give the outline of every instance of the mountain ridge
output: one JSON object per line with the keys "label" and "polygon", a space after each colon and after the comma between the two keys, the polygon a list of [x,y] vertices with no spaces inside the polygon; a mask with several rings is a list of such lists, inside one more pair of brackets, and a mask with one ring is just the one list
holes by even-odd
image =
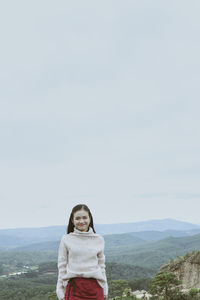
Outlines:
{"label": "mountain ridge", "polygon": [[[180,221],[172,219],[163,219],[159,220],[153,220],[141,222],[124,223],[108,224],[95,224],[95,228],[96,232],[104,236],[114,234],[122,234],[131,233],[135,237],[149,241],[158,240],[170,236],[186,236],[195,234],[200,233],[200,226],[191,223],[185,222]],[[66,233],[66,226],[50,226],[48,227],[28,228],[4,229],[0,229],[0,249],[13,248],[27,246],[33,244],[51,241],[60,240],[62,236]]]}
{"label": "mountain ridge", "polygon": [[[189,226],[190,229],[192,225],[192,228],[200,228],[200,224],[197,224],[186,221],[181,221],[176,219],[170,218],[166,218],[162,219],[152,219],[144,221],[132,222],[128,222],[108,223],[94,223],[95,226],[100,227],[121,226],[126,225],[135,225],[156,224],[158,225],[164,223],[173,225],[177,226],[179,224],[183,226]],[[63,228],[63,226],[66,230],[67,226],[68,225],[49,225],[49,226],[29,227],[4,228],[0,228],[0,232],[4,232],[21,231],[26,231],[30,230],[30,231],[34,230],[43,229],[48,229]]]}

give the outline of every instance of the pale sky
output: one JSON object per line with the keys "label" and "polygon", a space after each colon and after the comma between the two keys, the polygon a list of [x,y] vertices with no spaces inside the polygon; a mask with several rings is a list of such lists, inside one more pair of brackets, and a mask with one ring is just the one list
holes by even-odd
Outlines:
{"label": "pale sky", "polygon": [[132,0],[121,1],[115,0],[54,1],[50,0],[18,1],[3,1],[0,6],[0,34],[1,38],[0,57],[0,142],[0,199],[1,203],[0,216],[0,228],[51,226],[66,224],[73,205],[85,203],[91,208],[95,223],[105,223],[132,222],[154,219],[170,218],[200,224],[200,102],[200,35],[199,0],[188,1]]}

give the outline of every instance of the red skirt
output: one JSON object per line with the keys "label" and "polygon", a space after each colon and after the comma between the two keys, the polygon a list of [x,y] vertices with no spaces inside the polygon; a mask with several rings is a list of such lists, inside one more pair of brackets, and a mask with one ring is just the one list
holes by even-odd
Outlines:
{"label": "red skirt", "polygon": [[65,300],[80,300],[84,299],[97,300],[103,300],[104,298],[103,288],[101,287],[96,279],[92,278],[87,278],[77,277],[69,280],[68,284],[66,289]]}

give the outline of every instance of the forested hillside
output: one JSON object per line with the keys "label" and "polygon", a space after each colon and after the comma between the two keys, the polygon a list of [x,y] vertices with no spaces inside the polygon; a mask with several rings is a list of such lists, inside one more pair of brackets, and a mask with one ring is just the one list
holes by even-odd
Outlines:
{"label": "forested hillside", "polygon": [[[200,234],[193,235],[195,231],[189,231],[187,236],[185,236],[186,232],[182,232],[183,237],[173,237],[169,234],[180,234],[182,233],[169,230],[164,232],[150,231],[108,235],[104,235],[105,243],[106,264],[107,276],[110,284],[113,288],[112,294],[120,286],[125,286],[127,285],[133,289],[148,289],[149,283],[162,265],[168,263],[170,260],[193,250],[200,250]],[[50,292],[54,292],[57,278],[57,256],[59,240],[55,241],[44,241],[40,243],[34,243],[27,245],[20,244],[20,247],[10,247],[6,251],[0,250],[0,300],[27,300],[45,300],[50,299]],[[18,238],[15,243],[19,243]]]}
{"label": "forested hillside", "polygon": [[[200,234],[192,236],[179,238],[169,237],[158,241],[148,242],[136,237],[131,234],[125,234],[123,235],[111,235],[105,236],[106,245],[105,250],[106,258],[107,262],[112,262],[150,269],[155,271],[158,270],[161,265],[167,262],[172,258],[174,258],[179,255],[182,255],[193,250],[200,250]],[[8,251],[0,251],[0,262],[3,266],[4,273],[11,271],[15,271],[17,265],[26,265],[35,266],[42,262],[49,261],[56,261],[59,241],[55,242],[47,242],[28,246]]]}
{"label": "forested hillside", "polygon": [[[194,235],[200,233],[200,226],[193,224],[179,221],[171,219],[166,219],[162,220],[154,220],[142,222],[125,223],[109,224],[95,224],[95,228],[97,233],[104,235],[131,233],[136,237],[149,241],[162,239],[169,236],[179,237],[184,236]],[[26,246],[34,243],[38,243],[50,241],[60,240],[61,236],[66,233],[67,227],[66,225],[64,226],[54,226],[35,228],[27,228],[5,229],[0,229],[0,249],[5,250],[18,247]]]}

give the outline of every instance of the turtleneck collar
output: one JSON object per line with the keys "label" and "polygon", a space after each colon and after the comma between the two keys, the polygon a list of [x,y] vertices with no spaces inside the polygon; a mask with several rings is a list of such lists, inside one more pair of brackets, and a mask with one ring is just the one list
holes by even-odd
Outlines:
{"label": "turtleneck collar", "polygon": [[74,228],[74,232],[72,232],[73,234],[80,235],[86,235],[86,236],[90,235],[94,235],[94,231],[93,231],[92,227],[89,227],[89,230],[87,232],[78,230],[79,229]]}

